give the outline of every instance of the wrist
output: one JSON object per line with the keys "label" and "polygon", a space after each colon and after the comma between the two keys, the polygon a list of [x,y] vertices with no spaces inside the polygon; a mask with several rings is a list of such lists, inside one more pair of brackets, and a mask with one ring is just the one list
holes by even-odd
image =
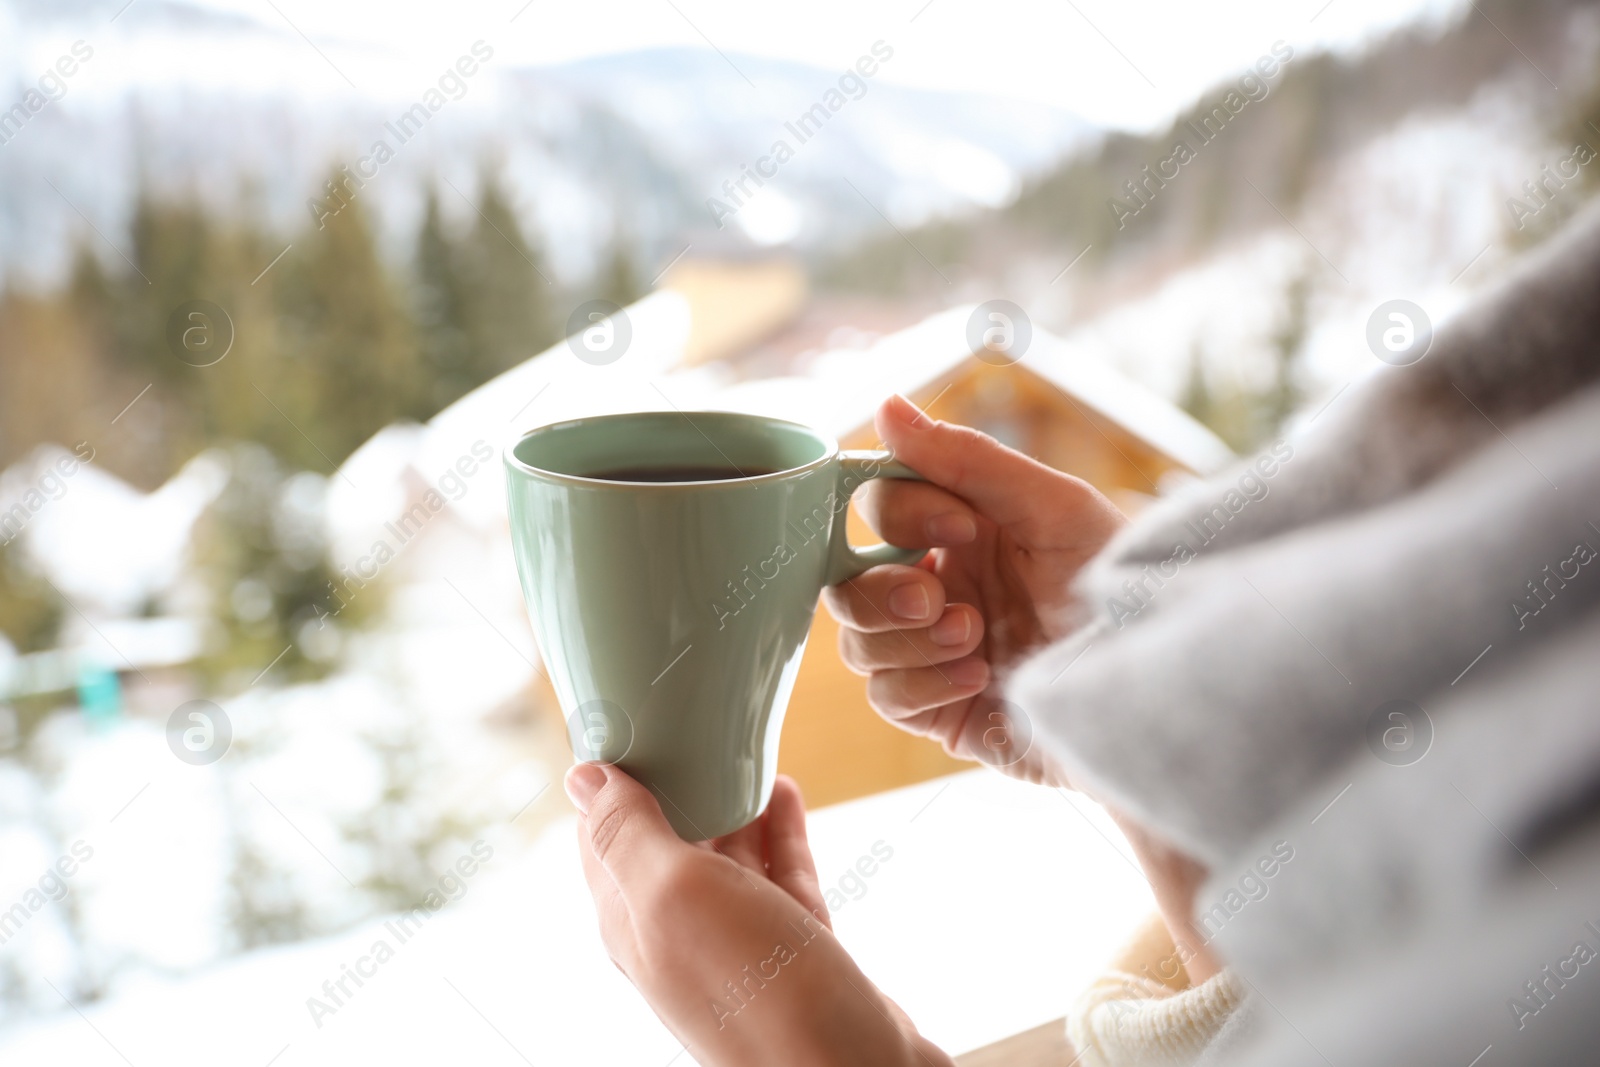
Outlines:
{"label": "wrist", "polygon": [[699,1061],[710,1067],[911,1067],[955,1067],[952,1059],[918,1033],[908,1017],[867,979],[831,935],[824,933],[814,945],[803,948],[783,971],[783,984],[751,998],[743,1010],[701,1033],[701,1040],[680,1032]]}
{"label": "wrist", "polygon": [[909,1035],[909,1055],[905,1061],[908,1067],[955,1067],[955,1061],[947,1053],[914,1031]]}
{"label": "wrist", "polygon": [[1194,909],[1199,890],[1209,873],[1204,865],[1154,835],[1130,818],[1108,807],[1108,812],[1127,838],[1153,890],[1157,905],[1170,937],[1184,962],[1184,968],[1191,984],[1198,985],[1224,969],[1194,924]]}

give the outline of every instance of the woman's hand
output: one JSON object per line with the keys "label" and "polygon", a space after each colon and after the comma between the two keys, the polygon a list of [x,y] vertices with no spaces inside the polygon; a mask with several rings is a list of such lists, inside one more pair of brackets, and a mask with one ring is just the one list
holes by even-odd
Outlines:
{"label": "woman's hand", "polygon": [[579,848],[607,951],[673,1033],[707,1067],[858,1064],[950,1067],[951,1060],[920,1036],[902,1012],[867,980],[833,935],[806,838],[804,809],[797,785],[780,775],[766,813],[749,827],[714,842],[692,845],[677,838],[650,792],[612,765],[578,764],[566,775],[566,790],[579,810]]}
{"label": "woman's hand", "polygon": [[911,732],[936,738],[955,757],[980,760],[1032,781],[1066,784],[1048,757],[1027,743],[1032,734],[1012,730],[991,683],[1030,651],[1067,635],[1071,626],[1070,582],[1126,521],[1119,511],[1090,485],[1007,448],[974,429],[931,420],[903,398],[893,397],[880,408],[875,425],[889,449],[929,481],[881,480],[868,483],[860,502],[864,517],[879,534],[895,545],[935,549],[918,567],[880,566],[825,592],[825,604],[841,624],[840,651],[846,665],[868,677],[868,701],[885,719]]}

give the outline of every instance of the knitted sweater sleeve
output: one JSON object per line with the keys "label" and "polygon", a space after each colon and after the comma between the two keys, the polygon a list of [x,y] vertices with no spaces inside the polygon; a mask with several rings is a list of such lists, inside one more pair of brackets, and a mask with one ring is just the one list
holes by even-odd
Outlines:
{"label": "knitted sweater sleeve", "polygon": [[1102,975],[1081,994],[1067,1015],[1067,1035],[1078,1057],[1077,1067],[1189,1067],[1201,1057],[1243,1003],[1243,983],[1227,969],[1198,985],[1191,985],[1178,960],[1178,953],[1159,915],[1150,917]]}

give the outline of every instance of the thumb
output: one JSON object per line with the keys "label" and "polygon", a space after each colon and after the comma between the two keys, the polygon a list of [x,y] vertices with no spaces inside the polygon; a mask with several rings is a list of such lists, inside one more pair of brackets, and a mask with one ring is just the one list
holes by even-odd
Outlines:
{"label": "thumb", "polygon": [[582,839],[625,895],[641,876],[658,868],[676,850],[688,847],[668,824],[655,797],[645,787],[612,764],[580,763],[569,769],[564,784],[570,798],[581,812]]}
{"label": "thumb", "polygon": [[1087,483],[1037,461],[972,428],[930,418],[902,396],[893,395],[879,407],[875,421],[876,429],[896,458],[931,482],[960,496],[985,517],[1003,527],[1057,526],[1065,518],[1081,521],[1085,517],[1097,518],[1104,511],[1114,530],[1115,508]]}

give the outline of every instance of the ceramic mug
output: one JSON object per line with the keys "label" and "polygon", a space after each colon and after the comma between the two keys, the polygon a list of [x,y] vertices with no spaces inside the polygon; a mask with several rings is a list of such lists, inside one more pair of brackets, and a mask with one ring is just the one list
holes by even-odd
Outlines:
{"label": "ceramic mug", "polygon": [[781,727],[820,591],[882,563],[914,564],[925,552],[883,544],[857,549],[846,541],[846,512],[852,491],[872,477],[920,478],[885,451],[842,451],[831,437],[796,423],[738,413],[672,411],[592,417],[546,425],[523,435],[505,454],[512,539],[523,591],[544,663],[568,723],[569,739],[576,758],[614,763],[651,789],[676,832],[689,841],[721,836],[748,824],[763,811],[773,788]]}

